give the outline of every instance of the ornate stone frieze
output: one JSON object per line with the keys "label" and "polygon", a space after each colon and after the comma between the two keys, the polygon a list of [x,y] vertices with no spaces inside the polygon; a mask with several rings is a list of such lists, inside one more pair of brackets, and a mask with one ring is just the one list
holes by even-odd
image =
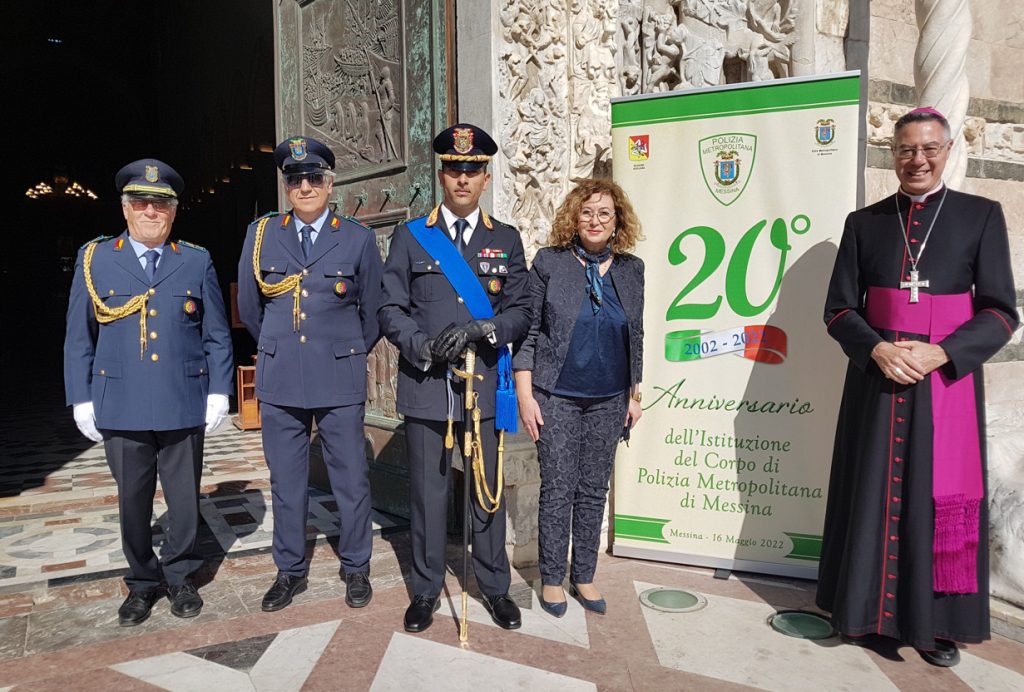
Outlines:
{"label": "ornate stone frieze", "polygon": [[[619,96],[778,78],[793,75],[793,48],[797,38],[797,13],[802,0],[501,0],[495,17],[498,48],[496,116],[502,153],[494,169],[498,182],[496,213],[521,228],[529,255],[545,241],[558,204],[573,181],[594,176],[611,175],[610,99]],[[809,36],[811,56],[814,38]]]}

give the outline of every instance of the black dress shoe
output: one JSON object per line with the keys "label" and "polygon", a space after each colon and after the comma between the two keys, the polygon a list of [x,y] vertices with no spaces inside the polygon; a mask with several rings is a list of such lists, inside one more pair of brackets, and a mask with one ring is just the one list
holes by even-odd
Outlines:
{"label": "black dress shoe", "polygon": [[270,612],[282,609],[290,604],[294,596],[304,591],[307,586],[307,578],[303,576],[293,576],[278,573],[274,583],[264,596],[261,605],[263,611]]}
{"label": "black dress shoe", "polygon": [[203,607],[204,603],[193,584],[188,582],[184,584],[176,586],[172,585],[168,586],[168,598],[171,603],[171,613],[176,616],[182,618],[189,618],[199,615]]}
{"label": "black dress shoe", "polygon": [[143,622],[149,617],[153,605],[160,596],[158,589],[154,588],[144,591],[131,591],[118,610],[119,625],[123,627],[135,626]]}
{"label": "black dress shoe", "polygon": [[485,607],[491,615],[492,619],[498,626],[508,630],[517,629],[521,627],[521,614],[518,606],[507,593],[495,596],[484,596],[483,601]]}
{"label": "black dress shoe", "polygon": [[432,624],[433,618],[433,613],[439,609],[440,605],[438,597],[430,597],[417,595],[413,599],[404,616],[404,629],[409,632],[417,633],[425,630]]}
{"label": "black dress shoe", "polygon": [[358,572],[360,573],[345,574],[346,590],[345,601],[348,606],[354,608],[360,608],[366,606],[370,601],[372,597],[372,588],[367,573]]}
{"label": "black dress shoe", "polygon": [[958,664],[960,660],[960,655],[957,646],[952,642],[940,639],[935,640],[936,650],[917,650],[921,657],[927,662],[933,665],[941,667],[952,667]]}

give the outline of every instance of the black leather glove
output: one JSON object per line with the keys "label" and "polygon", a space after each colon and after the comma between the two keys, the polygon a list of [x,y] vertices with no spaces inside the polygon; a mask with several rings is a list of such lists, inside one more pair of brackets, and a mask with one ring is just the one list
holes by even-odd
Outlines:
{"label": "black leather glove", "polygon": [[485,338],[494,333],[495,327],[493,323],[488,320],[477,320],[463,325],[448,325],[433,341],[431,347],[431,353],[435,361],[447,360],[452,363],[457,362],[465,348],[467,343],[475,342]]}

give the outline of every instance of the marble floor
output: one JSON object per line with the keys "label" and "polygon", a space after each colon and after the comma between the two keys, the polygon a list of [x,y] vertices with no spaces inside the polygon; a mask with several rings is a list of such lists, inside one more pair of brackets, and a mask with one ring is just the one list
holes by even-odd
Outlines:
{"label": "marble floor", "polygon": [[[458,543],[450,544],[447,588],[433,627],[418,636],[404,633],[401,618],[408,601],[409,534],[400,521],[382,514],[375,515],[374,556],[370,567],[375,596],[366,609],[347,608],[333,538],[337,531],[332,497],[312,489],[309,522],[310,586],[290,607],[275,613],[260,612],[260,599],[276,573],[269,552],[272,511],[259,435],[228,428],[208,440],[203,480],[203,549],[208,561],[198,577],[206,604],[201,616],[186,621],[171,616],[166,600],[157,604],[150,619],[134,629],[117,627],[116,610],[124,596],[114,490],[100,448],[84,442],[60,407],[32,405],[0,419],[0,692],[11,690],[371,690],[741,690],[1024,690],[1024,645],[997,635],[984,645],[963,647],[961,665],[951,670],[928,666],[911,648],[880,645],[870,649],[843,645],[835,638],[817,641],[795,639],[773,632],[767,619],[780,609],[813,607],[813,583],[740,574],[717,580],[710,570],[601,556],[596,582],[610,605],[607,616],[588,613],[572,600],[564,618],[552,618],[538,607],[536,570],[513,570],[512,595],[523,609],[523,628],[509,633],[494,626],[469,583],[469,642],[459,643],[461,553]],[[638,594],[655,587],[683,588],[704,598],[705,607],[682,614],[642,606]],[[154,516],[154,542],[160,544],[162,508],[159,498]]]}

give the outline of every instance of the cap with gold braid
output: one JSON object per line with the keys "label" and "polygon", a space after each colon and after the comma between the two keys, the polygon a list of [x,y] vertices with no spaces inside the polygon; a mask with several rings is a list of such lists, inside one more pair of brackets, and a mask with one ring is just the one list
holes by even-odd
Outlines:
{"label": "cap with gold braid", "polygon": [[474,125],[466,123],[459,123],[440,132],[433,141],[433,151],[439,155],[443,167],[466,171],[478,170],[487,164],[498,149],[497,145],[486,131]]}
{"label": "cap with gold braid", "polygon": [[119,193],[140,197],[165,198],[178,198],[183,191],[184,183],[180,175],[169,165],[157,159],[148,158],[135,161],[124,166],[115,176],[115,187]]}

